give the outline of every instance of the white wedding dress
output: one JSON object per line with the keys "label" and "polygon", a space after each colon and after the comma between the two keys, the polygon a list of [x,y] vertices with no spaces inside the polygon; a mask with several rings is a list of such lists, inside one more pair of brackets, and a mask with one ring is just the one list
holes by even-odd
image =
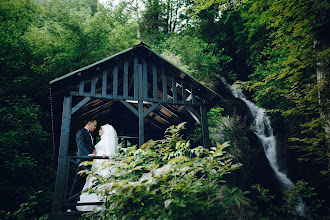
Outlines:
{"label": "white wedding dress", "polygon": [[[104,132],[101,137],[101,140],[95,145],[95,149],[97,153],[96,156],[100,156],[104,155],[111,156],[115,154],[118,143],[117,134],[114,128],[111,125],[107,124],[102,126],[101,127]],[[96,178],[90,175],[87,175],[86,182],[83,188],[83,191],[78,202],[79,203],[84,203],[99,202],[103,199],[95,193],[88,194],[88,189],[91,189],[95,182]],[[106,169],[102,168],[102,163],[106,160],[102,159],[94,159],[93,164],[91,170],[96,172],[99,176],[100,175],[104,176],[111,171]],[[101,209],[101,205],[83,205],[76,207],[78,211],[92,211]]]}

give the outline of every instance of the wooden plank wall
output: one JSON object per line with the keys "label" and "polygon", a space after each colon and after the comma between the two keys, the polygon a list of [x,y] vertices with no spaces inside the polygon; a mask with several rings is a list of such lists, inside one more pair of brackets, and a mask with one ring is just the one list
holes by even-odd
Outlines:
{"label": "wooden plank wall", "polygon": [[[109,68],[94,74],[91,78],[85,78],[81,80],[77,86],[73,87],[71,94],[73,96],[78,96],[113,99],[132,100],[138,101],[139,97],[139,93],[143,95],[143,100],[155,103],[170,104],[184,105],[188,104],[193,105],[200,105],[205,102],[196,93],[196,89],[186,83],[184,78],[174,75],[162,66],[156,65],[146,59],[143,59],[139,57],[134,57],[131,61],[127,60],[122,61],[115,65]],[[139,70],[142,74],[143,77],[139,78]],[[182,74],[180,75],[184,77],[186,75]],[[100,79],[103,82],[99,82]]]}

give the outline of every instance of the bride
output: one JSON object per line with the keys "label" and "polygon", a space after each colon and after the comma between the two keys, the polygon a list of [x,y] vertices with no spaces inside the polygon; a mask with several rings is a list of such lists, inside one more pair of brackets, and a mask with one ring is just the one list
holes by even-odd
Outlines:
{"label": "bride", "polygon": [[[111,125],[107,124],[100,127],[99,134],[101,139],[95,146],[96,154],[91,154],[88,156],[100,156],[104,158],[114,155],[116,152],[116,148],[118,144],[117,134],[114,128]],[[96,178],[89,174],[86,179],[86,182],[83,188],[82,194],[80,195],[80,199],[77,203],[86,203],[99,202],[103,199],[95,193],[89,194],[87,190],[92,189]],[[109,172],[106,170],[101,170],[103,159],[94,159],[93,164],[91,170],[99,175],[105,175]],[[102,209],[99,205],[83,205],[76,207],[78,211],[90,211]]]}

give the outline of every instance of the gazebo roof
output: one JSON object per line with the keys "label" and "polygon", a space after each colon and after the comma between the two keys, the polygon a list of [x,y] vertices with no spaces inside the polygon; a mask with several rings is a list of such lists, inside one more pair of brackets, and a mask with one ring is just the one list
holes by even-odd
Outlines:
{"label": "gazebo roof", "polygon": [[133,54],[135,51],[140,50],[144,53],[149,55],[156,59],[158,63],[164,64],[171,69],[172,73],[183,78],[196,89],[197,89],[207,97],[212,98],[207,100],[211,103],[215,100],[219,100],[221,96],[196,80],[195,78],[189,75],[182,70],[170,61],[165,58],[154,51],[148,46],[142,42],[141,43],[132,47],[117,53],[87,66],[74,71],[57,78],[49,82],[55,93],[62,91],[59,87],[61,88],[68,83],[72,83],[71,80],[75,80],[77,77],[81,79],[82,74],[87,74],[98,69],[103,65],[108,62],[112,62],[113,60],[118,61],[128,54]]}

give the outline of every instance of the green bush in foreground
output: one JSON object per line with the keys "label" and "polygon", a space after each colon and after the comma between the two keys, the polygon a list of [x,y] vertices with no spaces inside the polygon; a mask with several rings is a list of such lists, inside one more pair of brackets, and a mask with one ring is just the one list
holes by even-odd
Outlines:
{"label": "green bush in foreground", "polygon": [[105,175],[96,175],[95,171],[89,174],[96,176],[96,188],[89,193],[95,192],[103,196],[105,202],[101,211],[85,214],[85,217],[93,219],[238,219],[241,205],[248,205],[247,199],[243,196],[248,192],[243,192],[239,189],[227,187],[224,183],[223,176],[239,168],[242,164],[232,164],[230,157],[226,155],[225,149],[229,144],[219,145],[210,149],[199,147],[191,149],[189,141],[183,140],[179,133],[183,129],[184,124],[168,128],[164,139],[156,141],[150,140],[138,149],[136,147],[122,148],[118,156],[110,160],[103,162],[102,167],[112,171]]}

